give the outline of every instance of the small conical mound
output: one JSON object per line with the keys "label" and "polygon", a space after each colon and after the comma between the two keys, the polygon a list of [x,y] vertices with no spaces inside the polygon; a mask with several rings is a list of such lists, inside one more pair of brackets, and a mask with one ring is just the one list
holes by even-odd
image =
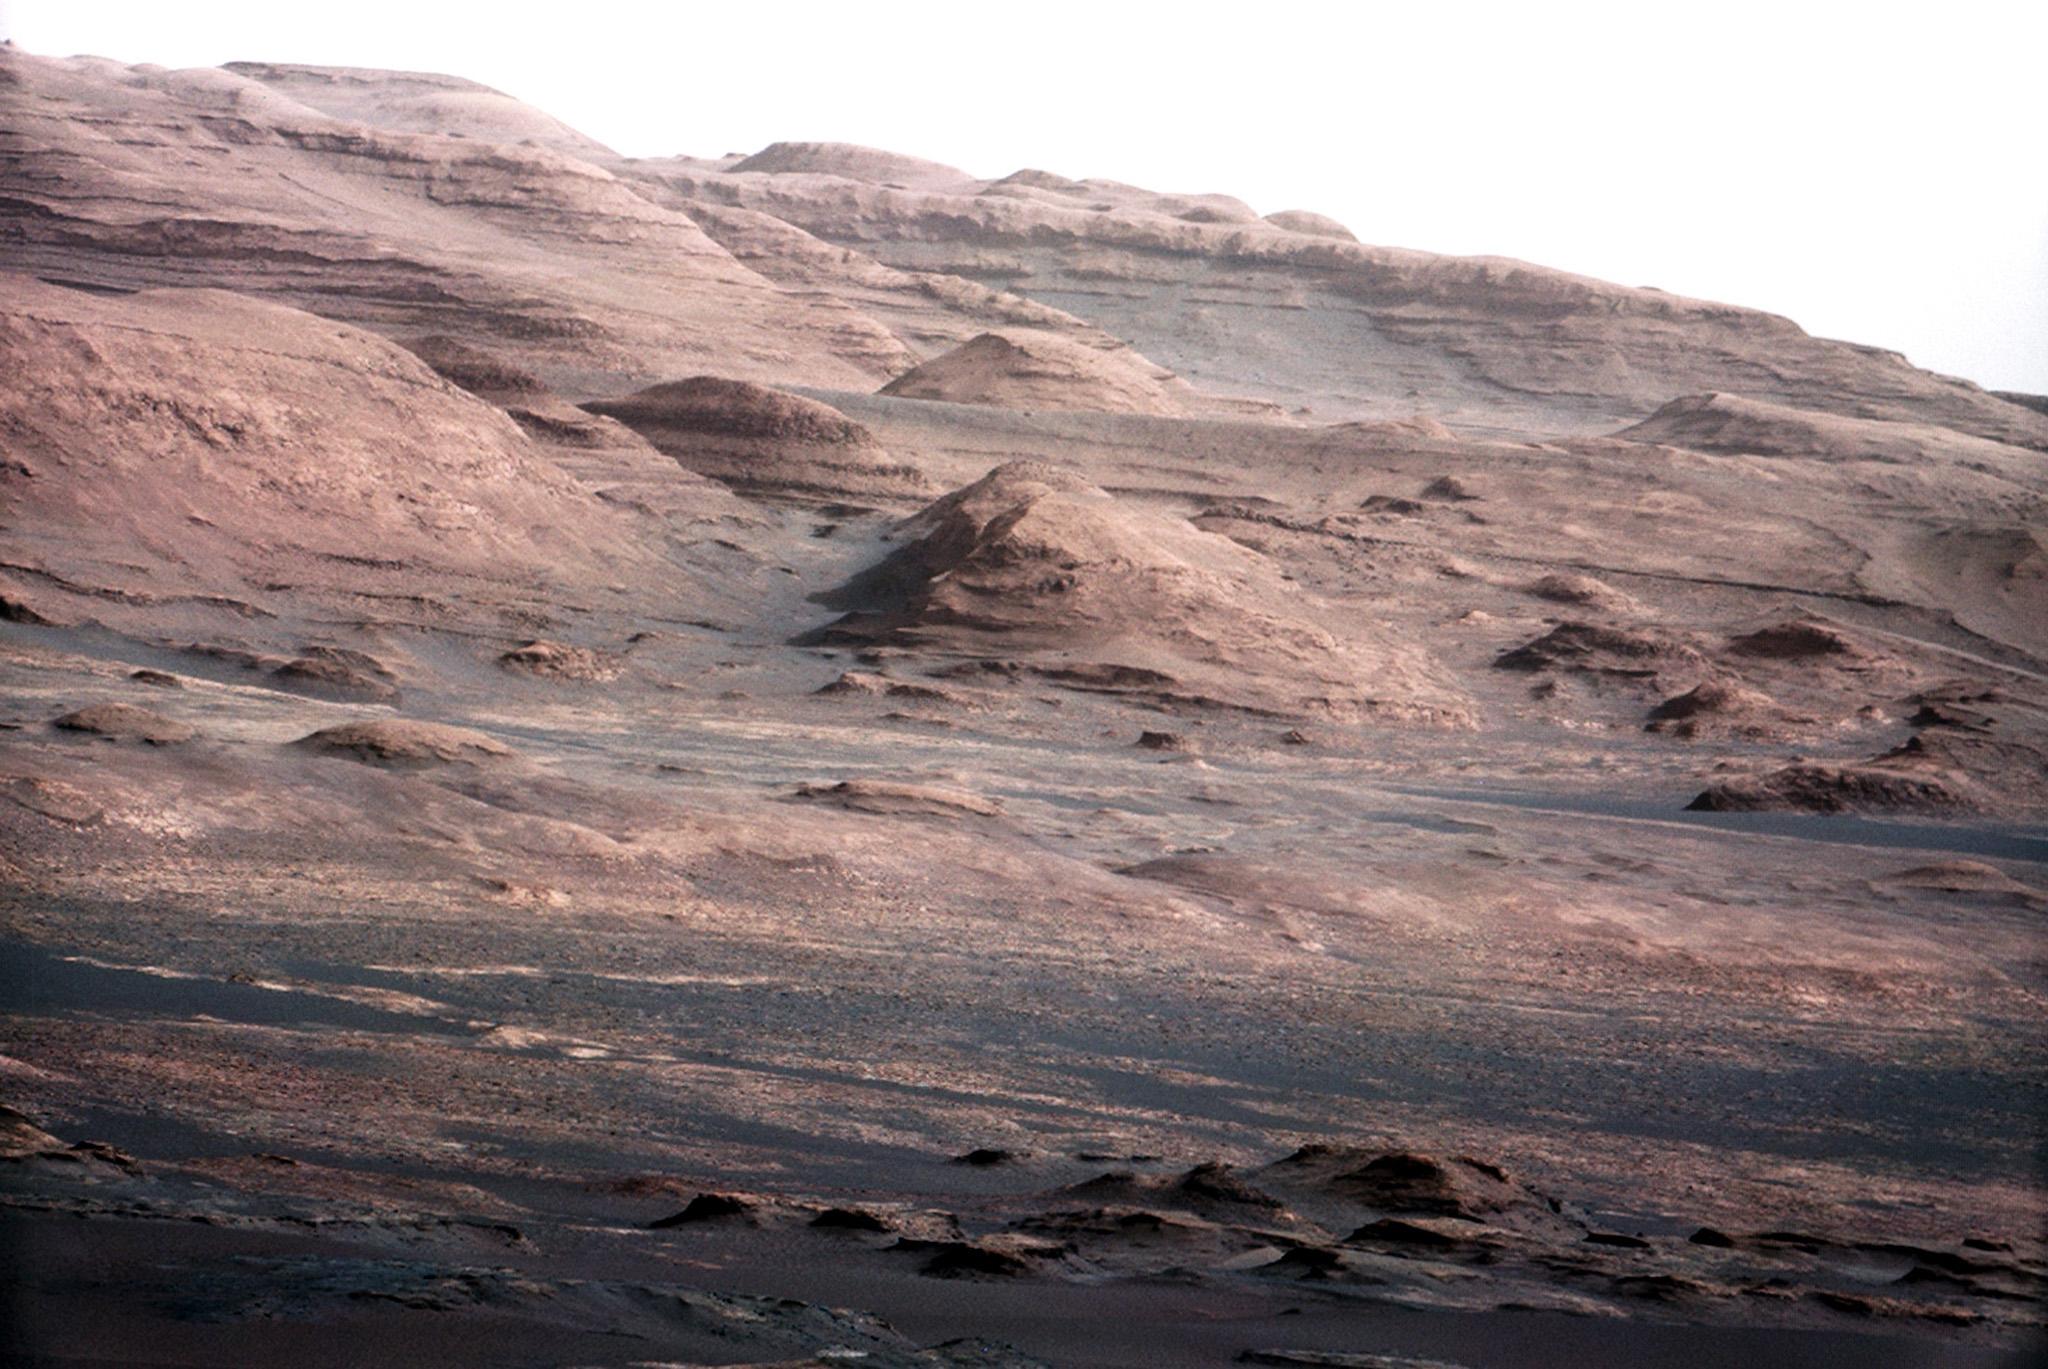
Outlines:
{"label": "small conical mound", "polygon": [[891,381],[880,392],[889,396],[1018,409],[1169,415],[1184,413],[1192,392],[1185,382],[1128,348],[1103,350],[1047,334],[1018,332],[985,333]]}
{"label": "small conical mound", "polygon": [[884,187],[924,189],[963,188],[974,184],[972,177],[952,167],[919,158],[848,143],[789,141],[775,143],[727,168],[731,173],[758,173],[831,176]]}
{"label": "small conical mound", "polygon": [[1359,625],[1341,637],[1325,626],[1328,607],[1289,584],[1265,557],[1178,518],[1125,504],[1070,472],[1040,462],[1013,462],[933,503],[896,529],[904,545],[823,601],[853,612],[815,636],[822,640],[922,647],[957,655],[1028,654],[1034,671],[1078,688],[1136,693],[1264,710],[1386,714],[1437,721],[1463,720],[1463,698],[1443,683],[1422,653],[1379,637]]}
{"label": "small conical mound", "polygon": [[1339,221],[1321,214],[1304,210],[1284,210],[1265,216],[1265,222],[1297,234],[1356,242],[1356,236]]}

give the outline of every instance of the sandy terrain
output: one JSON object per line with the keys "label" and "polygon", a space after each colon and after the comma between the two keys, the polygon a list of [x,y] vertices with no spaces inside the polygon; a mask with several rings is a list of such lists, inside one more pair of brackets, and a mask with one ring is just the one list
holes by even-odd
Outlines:
{"label": "sandy terrain", "polygon": [[2025,1365],[2043,1350],[2048,838],[2048,418],[2032,407],[1761,314],[1502,263],[1369,247],[1323,216],[1025,170],[989,183],[917,158],[830,143],[778,144],[747,158],[629,160],[501,94],[450,77],[255,64],[191,73],[8,51],[0,372],[0,1347],[23,1365],[638,1364],[1593,1366]]}

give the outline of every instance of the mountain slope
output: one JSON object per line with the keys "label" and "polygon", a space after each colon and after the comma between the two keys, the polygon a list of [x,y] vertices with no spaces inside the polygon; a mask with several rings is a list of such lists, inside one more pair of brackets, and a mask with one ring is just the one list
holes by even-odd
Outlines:
{"label": "mountain slope", "polygon": [[[703,216],[711,238],[814,303],[840,302],[886,324],[917,359],[927,359],[983,331],[1020,325],[1059,333],[1094,346],[1118,339],[1207,392],[1305,408],[1321,418],[1406,416],[1419,392],[1450,422],[1500,431],[1601,432],[1640,419],[1677,395],[1719,390],[1851,418],[1930,423],[2008,444],[2048,450],[2048,416],[1962,381],[1927,373],[1880,349],[1810,337],[1789,320],[1760,311],[1621,286],[1505,259],[1452,257],[1359,243],[1326,217],[1295,209],[1262,219],[1231,196],[1165,194],[1118,183],[1027,171],[989,182],[914,157],[836,143],[780,143],[742,159],[612,159],[579,133],[550,134],[548,117],[453,78],[245,64],[235,68],[292,96],[395,131],[434,125],[416,102],[455,94],[491,105],[474,126],[580,150],[668,209]],[[820,375],[768,374],[721,362],[719,373],[786,383],[834,384]],[[911,363],[885,347],[865,360],[899,373]]]}
{"label": "mountain slope", "polygon": [[217,291],[152,291],[110,298],[0,274],[0,425],[6,441],[4,575],[9,597],[58,622],[85,617],[162,629],[191,611],[226,612],[251,622],[320,609],[377,617],[421,616],[438,626],[515,623],[554,616],[558,602],[593,596],[649,602],[691,594],[688,579],[654,552],[651,531],[556,469],[504,413],[442,381],[409,353],[371,334],[278,305]]}
{"label": "mountain slope", "polygon": [[2019,446],[2048,447],[2043,417],[1966,382],[1922,372],[1891,352],[1810,337],[1789,320],[1753,310],[1605,283],[1514,261],[1373,247],[1232,211],[1223,198],[1158,195],[1122,186],[1045,177],[957,186],[912,187],[860,175],[851,158],[826,171],[771,161],[663,170],[661,178],[686,204],[696,200],[762,211],[898,268],[952,273],[1080,315],[1207,390],[1309,407],[1328,418],[1383,413],[1423,393],[1453,422],[1556,432],[1590,432],[1643,416],[1676,394],[1719,389],[1855,417],[1932,422]]}
{"label": "mountain slope", "polygon": [[[126,67],[95,59],[36,59],[10,47],[0,54],[1,174],[9,190],[0,214],[14,269],[105,289],[187,285],[234,288],[391,333],[438,333],[490,345],[560,387],[577,392],[702,370],[709,358],[736,377],[871,388],[917,360],[889,331],[836,299],[792,295],[739,263],[678,210],[654,205],[608,171],[548,147],[383,129],[337,119],[289,98],[306,86],[303,68],[254,68],[282,82],[282,91],[235,72]],[[363,77],[347,107],[412,124],[416,110],[386,99]],[[525,129],[498,109],[485,127]],[[411,90],[419,78],[396,77],[398,90]]]}

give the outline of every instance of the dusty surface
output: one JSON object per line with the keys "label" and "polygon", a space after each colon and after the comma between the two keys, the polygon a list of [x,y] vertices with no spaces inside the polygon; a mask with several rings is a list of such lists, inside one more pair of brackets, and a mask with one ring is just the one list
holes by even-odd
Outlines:
{"label": "dusty surface", "polygon": [[660,1363],[1965,1366],[2024,1363],[2042,1344],[2048,879],[2048,422],[2038,410],[1764,315],[1505,264],[1365,247],[1322,216],[1026,171],[996,181],[840,143],[779,144],[752,157],[631,162],[501,95],[451,78],[254,64],[190,73],[8,52],[0,344],[0,1345],[22,1364]]}

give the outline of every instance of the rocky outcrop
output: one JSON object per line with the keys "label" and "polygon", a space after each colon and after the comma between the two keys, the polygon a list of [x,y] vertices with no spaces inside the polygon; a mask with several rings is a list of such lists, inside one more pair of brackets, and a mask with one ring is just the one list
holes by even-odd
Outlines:
{"label": "rocky outcrop", "polygon": [[1336,239],[1357,242],[1355,235],[1340,222],[1322,214],[1304,210],[1284,210],[1265,216],[1265,222],[1286,231],[1307,236]]}
{"label": "rocky outcrop", "polygon": [[1185,383],[1126,348],[1098,349],[1050,335],[987,332],[891,381],[880,392],[890,396],[1022,409],[1166,415],[1184,412],[1189,402]]}
{"label": "rocky outcrop", "polygon": [[585,406],[590,412],[618,419],[689,470],[746,491],[877,499],[927,496],[936,488],[916,467],[894,460],[867,429],[824,403],[751,383],[708,376],[660,384],[617,400],[595,401]]}
{"label": "rocky outcrop", "polygon": [[514,750],[484,733],[456,726],[404,719],[386,719],[338,725],[314,732],[294,743],[299,749],[322,755],[336,756],[385,769],[407,770],[454,766],[491,766],[516,761]]}
{"label": "rocky outcrop", "polygon": [[1912,811],[1957,812],[1979,806],[1966,780],[1958,773],[1941,773],[1881,763],[1843,764],[1799,762],[1756,777],[1715,782],[1686,805],[1689,810],[1715,812],[1776,810],[1821,813]]}
{"label": "rocky outcrop", "polygon": [[153,746],[173,745],[190,740],[196,733],[189,725],[166,718],[149,709],[116,702],[92,705],[66,713],[53,721],[52,726],[58,730],[112,741],[141,743]]}
{"label": "rocky outcrop", "polygon": [[1264,557],[1183,521],[1123,504],[1069,471],[1029,462],[1008,464],[939,500],[898,527],[898,550],[824,599],[851,612],[816,635],[819,640],[914,647],[956,655],[1028,652],[1039,674],[1076,686],[1267,709],[1377,713],[1444,722],[1465,720],[1465,703],[1422,653],[1360,627],[1345,637],[1320,624],[1324,609],[1284,580]]}
{"label": "rocky outcrop", "polygon": [[459,137],[486,143],[536,146],[593,163],[617,157],[611,149],[552,117],[493,88],[462,78],[443,74],[262,62],[229,62],[222,69],[272,89],[302,105],[339,119],[389,130]]}
{"label": "rocky outcrop", "polygon": [[1701,452],[1848,461],[1865,461],[1922,466],[1934,462],[1989,462],[2004,467],[2038,465],[2039,455],[2024,448],[2039,442],[2024,424],[2005,434],[2021,447],[1898,416],[1867,417],[1803,408],[1725,393],[1706,393],[1671,400],[1646,419],[1615,434],[1627,440],[1678,446]]}

